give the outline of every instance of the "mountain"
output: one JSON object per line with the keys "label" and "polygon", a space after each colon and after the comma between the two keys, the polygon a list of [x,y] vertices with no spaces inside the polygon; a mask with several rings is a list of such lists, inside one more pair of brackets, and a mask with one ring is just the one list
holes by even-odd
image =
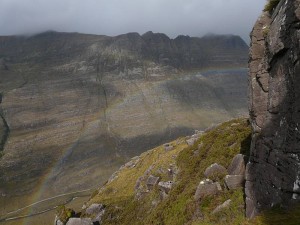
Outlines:
{"label": "mountain", "polygon": [[208,129],[204,132],[196,131],[193,135],[178,139],[153,149],[133,158],[112,175],[106,183],[98,188],[77,214],[64,206],[58,209],[55,221],[70,224],[138,224],[165,224],[169,225],[194,224],[222,224],[255,225],[300,224],[300,189],[299,176],[300,170],[299,153],[299,98],[300,94],[298,89],[300,68],[299,59],[300,0],[270,0],[261,16],[257,21],[251,34],[251,41],[249,67],[249,105],[250,119],[236,119]]}
{"label": "mountain", "polygon": [[2,213],[17,209],[31,203],[45,198],[78,190],[90,189],[106,181],[111,174],[130,158],[167,141],[189,134],[196,129],[204,129],[214,123],[218,123],[247,113],[247,73],[248,47],[239,36],[218,36],[198,38],[183,36],[171,39],[165,35],[148,32],[142,35],[130,33],[113,37],[72,33],[60,33],[51,31],[29,37],[15,36],[0,37],[0,136],[1,157],[0,162],[0,204],[4,206]]}

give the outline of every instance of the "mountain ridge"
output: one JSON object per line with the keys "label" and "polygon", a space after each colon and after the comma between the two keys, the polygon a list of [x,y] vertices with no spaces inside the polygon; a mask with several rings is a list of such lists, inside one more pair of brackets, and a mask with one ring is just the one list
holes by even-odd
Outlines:
{"label": "mountain ridge", "polygon": [[[2,95],[1,110],[10,131],[0,158],[0,204],[5,206],[0,213],[6,213],[45,198],[78,190],[83,190],[104,182],[116,170],[130,158],[148,149],[164,143],[178,137],[187,135],[196,129],[204,129],[214,123],[219,123],[234,117],[246,114],[246,100],[247,72],[246,68],[248,49],[247,44],[228,38],[205,39],[182,37],[172,40],[164,35],[149,33],[143,37],[137,34],[127,34],[115,37],[50,32],[27,38],[11,37],[0,37],[0,91]],[[4,127],[0,122],[0,134]]]}
{"label": "mountain ridge", "polygon": [[[171,39],[163,33],[154,33],[150,31],[142,35],[135,33],[129,33],[112,37],[101,35],[89,35],[77,33],[64,33],[51,31],[28,37],[14,36],[0,37],[0,44],[1,54],[6,54],[10,57],[6,50],[13,45],[22,59],[22,54],[29,54],[25,52],[36,50],[38,55],[31,55],[32,60],[43,55],[41,52],[52,53],[57,54],[63,50],[67,52],[60,57],[66,57],[73,52],[67,53],[68,49],[77,47],[86,45],[89,41],[92,44],[96,42],[100,42],[98,46],[93,46],[93,48],[107,48],[122,56],[122,49],[127,51],[127,53],[134,53],[140,55],[141,59],[148,60],[152,60],[157,63],[161,63],[180,69],[192,68],[199,69],[211,66],[209,63],[205,64],[205,60],[199,52],[203,51],[206,58],[212,57],[209,55],[220,53],[227,50],[234,51],[232,56],[228,56],[231,61],[234,56],[245,54],[248,48],[247,44],[239,36],[216,35],[218,36],[198,38],[197,37],[179,36],[175,39]],[[237,66],[245,66],[245,62],[246,58],[236,58]],[[59,41],[54,50],[48,48],[50,40],[52,45]],[[30,47],[30,42],[36,44],[34,49],[26,47],[26,42]],[[15,52],[12,52],[12,58],[17,59]],[[207,46],[214,47],[208,51]],[[210,59],[220,62],[215,58]],[[39,40],[40,44],[34,42]],[[219,66],[226,66],[224,63]],[[192,54],[186,56],[183,54]],[[220,52],[215,52],[216,49]],[[26,59],[30,61],[31,58]],[[198,62],[201,60],[202,64]],[[78,42],[77,45],[74,41]]]}

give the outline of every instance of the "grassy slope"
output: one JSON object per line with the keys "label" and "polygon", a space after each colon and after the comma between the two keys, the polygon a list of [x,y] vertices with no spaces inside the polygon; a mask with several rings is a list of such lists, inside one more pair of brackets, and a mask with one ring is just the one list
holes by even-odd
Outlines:
{"label": "grassy slope", "polygon": [[[207,197],[200,202],[196,202],[193,197],[197,186],[202,179],[204,179],[203,173],[206,168],[213,163],[218,163],[228,168],[232,158],[239,152],[248,156],[251,139],[251,128],[246,119],[236,119],[225,123],[205,133],[197,142],[194,146],[188,147],[183,138],[174,141],[175,149],[167,152],[161,146],[142,154],[139,158],[139,160],[135,159],[135,166],[131,168],[125,167],[118,172],[116,178],[111,182],[105,185],[91,198],[87,204],[98,203],[103,203],[107,205],[103,223],[105,225],[129,224],[132,225],[149,225],[153,224],[158,225],[228,225],[296,225],[300,224],[300,206],[293,207],[295,209],[285,210],[277,208],[265,212],[253,220],[248,220],[243,216],[245,215],[244,190],[242,189],[231,191],[224,189],[224,180],[219,180],[224,190],[218,195],[211,197]],[[179,172],[176,179],[175,186],[165,200],[160,200],[158,188],[151,191],[141,200],[135,200],[134,195],[134,187],[138,178],[143,175],[150,166],[154,166],[151,174],[158,176],[167,182],[168,178],[164,173],[159,172],[175,164],[179,167]],[[212,215],[211,213],[216,207],[228,199],[232,200],[230,207],[216,214]],[[199,145],[201,146],[200,151],[197,151]]]}
{"label": "grassy slope", "polygon": [[282,209],[278,207],[275,208],[271,210],[265,212],[261,215],[257,217],[253,220],[246,224],[249,225],[299,225],[300,223],[300,205],[298,204],[292,209]]}
{"label": "grassy slope", "polygon": [[[219,163],[226,167],[230,164],[231,160],[236,154],[241,152],[245,153],[248,151],[250,142],[250,128],[246,119],[238,119],[223,124],[212,130],[205,133],[194,146],[188,147],[182,139],[172,142],[176,146],[174,150],[168,152],[164,151],[162,146],[142,154],[135,167],[122,169],[118,174],[116,179],[102,188],[89,202],[89,204],[96,202],[107,204],[107,212],[104,219],[104,224],[166,224],[170,225],[175,224],[181,225],[188,222],[191,224],[217,224],[222,220],[222,224],[239,224],[244,218],[244,209],[243,190],[229,191],[225,191],[214,198],[206,199],[201,202],[195,202],[193,198],[196,188],[200,181],[204,178],[203,173],[206,168],[213,163]],[[161,176],[163,181],[168,179],[163,173],[156,172],[158,168],[167,169],[169,165],[176,163],[179,169],[175,186],[167,199],[160,201],[158,189],[150,192],[141,200],[134,200],[134,188],[136,181],[152,164],[154,168],[152,174]],[[230,198],[234,201],[229,210],[225,211],[221,214],[210,217],[210,212],[218,205]],[[203,214],[202,219],[197,220],[196,212],[200,210]],[[197,153],[199,143],[202,146]]]}

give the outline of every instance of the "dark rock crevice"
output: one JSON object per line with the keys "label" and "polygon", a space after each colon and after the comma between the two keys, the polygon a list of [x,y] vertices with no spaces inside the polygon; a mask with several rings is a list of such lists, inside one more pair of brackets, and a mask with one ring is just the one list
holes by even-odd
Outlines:
{"label": "dark rock crevice", "polygon": [[289,48],[284,48],[282,49],[273,55],[273,57],[272,57],[270,62],[269,63],[270,67],[269,65],[269,70],[270,70],[282,60],[286,55],[289,50]]}
{"label": "dark rock crevice", "polygon": [[[3,133],[1,138],[0,136],[0,158],[2,157],[4,148],[9,136],[10,130],[10,128],[7,121],[6,120],[2,109],[1,106],[0,107],[0,120],[2,120],[3,126]],[[1,105],[3,97],[3,95],[4,94],[0,93],[0,104]]]}

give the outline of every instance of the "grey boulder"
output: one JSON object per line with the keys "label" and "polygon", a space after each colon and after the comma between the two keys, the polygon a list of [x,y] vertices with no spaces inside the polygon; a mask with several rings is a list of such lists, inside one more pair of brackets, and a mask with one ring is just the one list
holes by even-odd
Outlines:
{"label": "grey boulder", "polygon": [[104,205],[100,204],[94,204],[90,205],[86,210],[86,213],[90,215],[97,214],[102,211],[104,211],[102,210],[106,207]]}
{"label": "grey boulder", "polygon": [[225,178],[225,183],[228,189],[231,190],[239,188],[244,186],[244,182],[245,180],[244,175],[227,175]]}
{"label": "grey boulder", "polygon": [[211,179],[215,180],[214,179],[223,177],[228,174],[226,168],[221,165],[220,165],[216,163],[215,163],[211,165],[207,168],[206,169],[204,173],[205,177]]}
{"label": "grey boulder", "polygon": [[90,215],[91,217],[93,222],[97,222],[101,223],[102,216],[104,215],[105,211],[105,205],[101,204],[93,204],[86,209],[86,214]]}
{"label": "grey boulder", "polygon": [[244,175],[245,173],[246,163],[247,157],[241,154],[237,154],[232,160],[232,161],[229,167],[228,166],[228,171],[229,175]]}
{"label": "grey boulder", "polygon": [[93,223],[91,219],[89,218],[70,218],[67,223],[66,225],[93,225]]}
{"label": "grey boulder", "polygon": [[196,200],[200,200],[205,197],[207,196],[211,196],[216,194],[221,191],[222,191],[221,185],[217,182],[214,182],[208,179],[201,181],[198,186],[195,193],[194,198]]}
{"label": "grey boulder", "polygon": [[147,180],[146,184],[148,189],[151,190],[153,189],[155,185],[157,185],[160,179],[160,177],[156,177],[152,175],[150,175]]}

